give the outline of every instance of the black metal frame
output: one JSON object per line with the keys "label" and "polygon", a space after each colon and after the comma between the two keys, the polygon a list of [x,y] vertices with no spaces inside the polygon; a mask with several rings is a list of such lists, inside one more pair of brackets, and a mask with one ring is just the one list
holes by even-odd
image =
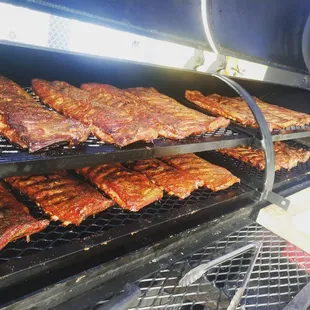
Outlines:
{"label": "black metal frame", "polygon": [[20,175],[42,174],[61,169],[73,169],[88,166],[92,166],[104,163],[122,162],[147,158],[166,156],[181,153],[187,153],[198,152],[242,145],[252,145],[253,138],[241,133],[238,133],[229,127],[227,130],[221,129],[214,132],[199,136],[194,136],[181,140],[173,140],[161,138],[155,140],[151,143],[138,142],[123,148],[119,148],[113,145],[100,143],[95,137],[91,137],[87,142],[77,145],[72,148],[66,146],[52,147],[45,151],[40,151],[32,154],[25,150],[22,150],[8,142],[4,139],[0,139],[0,177],[4,178],[9,176]]}
{"label": "black metal frame", "polygon": [[260,144],[264,152],[265,160],[266,164],[264,181],[264,185],[261,192],[260,199],[264,200],[268,197],[268,193],[272,191],[274,183],[274,173],[275,169],[274,160],[274,152],[272,139],[265,117],[256,103],[248,92],[234,81],[224,76],[217,74],[212,75],[218,78],[223,81],[235,90],[243,99],[249,107],[259,127],[259,130],[261,134]]}

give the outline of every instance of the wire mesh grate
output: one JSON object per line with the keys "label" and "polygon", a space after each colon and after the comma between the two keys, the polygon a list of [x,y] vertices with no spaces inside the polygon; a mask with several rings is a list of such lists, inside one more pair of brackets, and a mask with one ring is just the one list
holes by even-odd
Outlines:
{"label": "wire mesh grate", "polygon": [[[47,160],[53,158],[67,156],[65,155],[76,156],[94,154],[103,154],[116,152],[120,152],[123,150],[130,150],[172,146],[170,147],[180,146],[188,144],[211,143],[215,141],[232,140],[236,140],[236,145],[238,144],[237,140],[249,138],[244,134],[240,133],[228,127],[229,128],[220,128],[212,132],[209,132],[202,135],[196,135],[180,140],[173,140],[162,138],[155,139],[153,143],[137,142],[122,149],[111,144],[107,144],[102,141],[98,140],[95,136],[91,136],[84,142],[74,146],[62,145],[54,145],[36,152],[32,154],[25,150],[10,142],[4,137],[0,137],[0,164],[24,161],[28,160],[29,161],[45,159]],[[47,109],[52,111],[53,110],[42,103],[29,87],[23,88],[30,94],[31,94],[36,101]]]}
{"label": "wire mesh grate", "polygon": [[305,253],[256,223],[254,223],[221,239],[207,246],[164,269],[158,271],[138,281],[143,295],[130,310],[155,309],[183,310],[222,309],[227,309],[230,301],[235,292],[236,287],[240,286],[250,264],[252,253],[248,252],[224,263],[220,266],[212,269],[196,282],[187,287],[181,287],[177,284],[184,274],[194,267],[211,260],[224,250],[234,247],[240,247],[246,243],[257,241],[263,242],[262,249],[257,260],[248,285],[238,309],[267,309],[276,310],[283,309],[288,302],[310,281],[310,259]]}
{"label": "wire mesh grate", "polygon": [[[203,153],[202,157],[214,163],[225,167],[238,176],[238,177],[248,179],[252,181],[258,183],[264,180],[265,175],[265,171],[260,170],[252,166],[234,158],[220,153],[215,151],[208,151],[210,152]],[[295,167],[290,170],[285,169],[281,169],[275,172],[275,184],[295,178],[310,173],[310,159],[304,163],[300,163]],[[303,145],[293,141],[287,141],[283,142],[293,147],[302,148],[306,150],[310,150],[310,147]]]}
{"label": "wire mesh grate", "polygon": [[[199,189],[193,192],[190,196],[183,200],[180,200],[176,197],[166,195],[159,201],[155,202],[136,213],[124,210],[116,206],[109,208],[109,209],[94,216],[90,216],[78,226],[70,225],[66,227],[62,227],[60,222],[50,222],[50,225],[43,231],[32,235],[29,243],[26,242],[25,238],[17,240],[8,244],[5,248],[0,251],[0,263],[7,262],[13,259],[18,259],[28,255],[49,249],[55,248],[59,245],[82,239],[88,237],[101,235],[110,230],[132,224],[137,223],[142,220],[151,218],[166,214],[169,212],[204,201],[207,206],[209,200],[216,197],[217,200],[228,199],[245,191],[243,187],[237,184],[228,189],[216,193],[204,188]],[[46,217],[42,211],[34,203],[30,202],[27,198],[16,191],[12,190],[17,198],[29,208],[31,215],[38,219]]]}
{"label": "wire mesh grate", "polygon": [[276,135],[284,133],[284,132],[299,131],[301,130],[310,131],[310,125],[297,126],[295,125],[293,126],[287,127],[280,130],[274,130],[270,133],[273,135]]}

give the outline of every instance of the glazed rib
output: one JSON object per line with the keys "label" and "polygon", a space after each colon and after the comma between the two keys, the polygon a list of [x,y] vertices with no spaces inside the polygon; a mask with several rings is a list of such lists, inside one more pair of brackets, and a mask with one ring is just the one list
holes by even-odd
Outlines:
{"label": "glazed rib", "polygon": [[[210,113],[228,118],[242,125],[257,128],[258,126],[254,117],[245,101],[238,97],[232,98],[221,96],[217,94],[213,94],[205,97],[201,92],[187,90],[185,94],[186,99],[205,109],[210,112]],[[254,96],[253,98],[256,102],[262,111],[265,117],[270,131],[284,129],[293,126],[302,126],[310,124],[310,115],[303,113],[297,112],[264,102]]]}
{"label": "glazed rib", "polygon": [[[285,143],[281,142],[274,142],[275,164],[275,172],[283,168],[289,170],[298,165],[298,163],[303,163],[309,160],[310,156],[310,152],[302,149],[298,149],[289,146]],[[265,170],[265,161],[264,154],[263,150],[259,149],[255,149],[251,147],[244,147],[240,146],[242,147],[237,147],[217,150],[221,153],[232,157],[248,164],[261,170]]]}
{"label": "glazed rib", "polygon": [[43,209],[45,213],[49,214],[54,221],[61,220],[63,227],[72,224],[78,225],[89,216],[105,210],[114,204],[113,202],[105,197],[96,190],[87,184],[73,178],[64,172],[65,173],[55,173],[48,175],[25,177],[10,177],[5,179],[13,187],[19,190],[26,195],[39,206]]}
{"label": "glazed rib", "polygon": [[231,186],[236,183],[240,182],[240,179],[235,176],[228,171],[224,168],[210,163],[194,154],[182,154],[172,156],[162,157],[161,160],[174,167],[189,174],[193,177],[198,181],[203,183],[204,186],[214,191],[219,191],[227,188]]}
{"label": "glazed rib", "polygon": [[51,145],[64,142],[75,143],[81,142],[86,140],[89,134],[89,130],[84,127],[80,122],[66,118],[53,111],[49,111],[39,104],[17,84],[0,75],[0,131],[6,138],[24,148],[28,148],[30,152],[34,152]]}
{"label": "glazed rib", "polygon": [[154,184],[142,174],[125,168],[121,164],[118,163],[114,164],[106,164],[95,167],[88,167],[79,169],[76,171],[89,180],[113,199],[121,207],[133,211],[137,211],[149,204],[162,198],[163,194],[162,190]]}
{"label": "glazed rib", "polygon": [[29,236],[40,231],[45,229],[48,226],[49,222],[48,220],[37,220],[30,215],[28,208],[21,203],[16,200],[12,193],[10,193],[0,182],[0,250],[4,247],[10,242],[23,237],[26,237],[29,242]]}
{"label": "glazed rib", "polygon": [[[98,102],[110,111],[111,115],[112,116],[106,120],[113,132],[113,137],[115,141],[121,141],[117,143],[124,146],[137,141],[145,141],[150,142],[158,137],[158,127],[151,111],[141,104],[139,98],[123,90],[107,84],[88,83],[81,85],[81,89],[87,91],[93,101]],[[111,117],[116,118],[111,123]]]}
{"label": "glazed rib", "polygon": [[174,139],[182,139],[193,134],[201,134],[214,131],[219,128],[226,128],[229,124],[229,120],[222,117],[210,117],[182,105],[172,98],[160,93],[155,88],[145,88],[139,87],[137,88],[132,88],[125,90],[140,98],[142,104],[146,105],[148,109],[152,109],[152,113],[154,114],[158,124],[159,124],[160,128],[159,134],[164,137]]}
{"label": "glazed rib", "polygon": [[[143,113],[138,114],[139,108],[138,103],[132,99],[129,104],[126,100],[125,96],[120,95],[112,86],[107,86],[109,92],[102,96],[99,95],[103,93],[99,86],[93,87],[93,91],[89,92],[75,87],[65,82],[54,81],[50,82],[34,79],[32,85],[34,91],[44,103],[52,107],[66,116],[80,121],[91,128],[92,133],[98,138],[108,143],[114,143],[119,146],[124,146],[137,141],[145,141],[149,142],[158,137],[157,132],[152,127]],[[90,84],[93,86],[97,84]]]}
{"label": "glazed rib", "polygon": [[173,167],[168,165],[162,161],[158,159],[148,159],[135,162],[132,167],[134,170],[139,172],[143,174],[152,181],[158,186],[165,190],[169,195],[174,195],[182,199],[183,199],[190,195],[194,190],[203,185],[203,182],[198,180],[190,175],[182,171],[178,170]]}

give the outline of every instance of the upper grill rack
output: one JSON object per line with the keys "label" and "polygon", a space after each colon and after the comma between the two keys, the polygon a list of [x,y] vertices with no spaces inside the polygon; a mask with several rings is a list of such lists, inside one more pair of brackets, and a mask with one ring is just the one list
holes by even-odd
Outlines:
{"label": "upper grill rack", "polygon": [[[23,150],[12,144],[2,137],[0,139],[0,177],[4,177],[16,175],[41,174],[56,170],[65,169],[71,169],[104,163],[118,162],[170,155],[181,153],[197,152],[217,149],[218,148],[231,147],[239,145],[250,145],[253,139],[247,135],[236,130],[229,126],[227,129],[220,129],[203,135],[193,136],[180,140],[173,140],[162,138],[157,139],[150,143],[138,142],[122,148],[117,147],[111,144],[106,144],[91,135],[87,141],[78,145],[71,147],[65,145],[52,147],[31,154],[27,150]],[[37,101],[48,109],[34,94],[30,88],[25,88]]]}
{"label": "upper grill rack", "polygon": [[[274,141],[282,141],[303,138],[310,137],[310,125],[306,125],[304,126],[293,126],[279,130],[275,130],[271,132],[273,142]],[[260,133],[258,129],[253,128],[244,126],[231,120],[231,126],[239,131],[251,136],[258,138],[260,137]],[[214,116],[213,114],[183,98],[178,98],[179,102],[181,102],[186,106],[201,112],[205,114]]]}

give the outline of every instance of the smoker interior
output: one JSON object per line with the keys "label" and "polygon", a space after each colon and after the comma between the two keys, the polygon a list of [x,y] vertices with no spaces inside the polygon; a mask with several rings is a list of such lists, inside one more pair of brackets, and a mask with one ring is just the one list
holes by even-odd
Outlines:
{"label": "smoker interior", "polygon": [[[262,185],[264,176],[262,172],[224,156],[217,156],[211,149],[228,146],[224,144],[210,146],[209,136],[174,142],[161,140],[158,146],[151,146],[149,150],[146,144],[136,144],[120,150],[110,145],[99,144],[92,138],[84,144],[73,149],[64,147],[49,150],[40,154],[30,154],[18,150],[4,139],[0,143],[1,148],[0,163],[2,176],[42,173],[59,168],[73,168],[93,164],[130,160],[171,154],[200,151],[199,155],[210,161],[224,166],[241,178],[241,184],[217,193],[213,193],[206,189],[197,190],[184,201],[168,196],[137,213],[132,213],[114,207],[94,217],[90,217],[78,227],[71,226],[63,228],[58,222],[52,222],[46,230],[31,237],[30,244],[21,239],[11,243],[0,252],[0,304],[6,304],[33,292],[90,268],[104,263],[182,231],[232,212],[250,203],[255,203],[254,191]],[[111,84],[121,88],[141,86],[153,87],[185,104],[184,93],[186,89],[197,89],[206,94],[217,93],[227,96],[236,96],[234,92],[221,81],[209,75],[174,69],[95,57],[3,44],[0,50],[0,56],[2,60],[1,73],[24,87],[29,87],[32,78],[40,78],[50,80],[63,80],[77,86],[84,82],[99,82]],[[302,112],[308,112],[307,106],[310,98],[310,93],[304,90],[247,80],[238,79],[237,82],[251,94],[270,102]],[[309,179],[310,162],[300,165],[289,172],[281,171],[276,174],[276,188],[296,182],[302,183]],[[216,136],[215,140],[222,144],[225,139],[241,144],[251,144],[252,136],[233,126]],[[41,211],[20,194],[15,192],[18,198],[28,206],[35,217],[39,218],[44,217]],[[53,167],[53,161],[56,157],[59,163]],[[74,164],[68,164],[73,158]]]}

